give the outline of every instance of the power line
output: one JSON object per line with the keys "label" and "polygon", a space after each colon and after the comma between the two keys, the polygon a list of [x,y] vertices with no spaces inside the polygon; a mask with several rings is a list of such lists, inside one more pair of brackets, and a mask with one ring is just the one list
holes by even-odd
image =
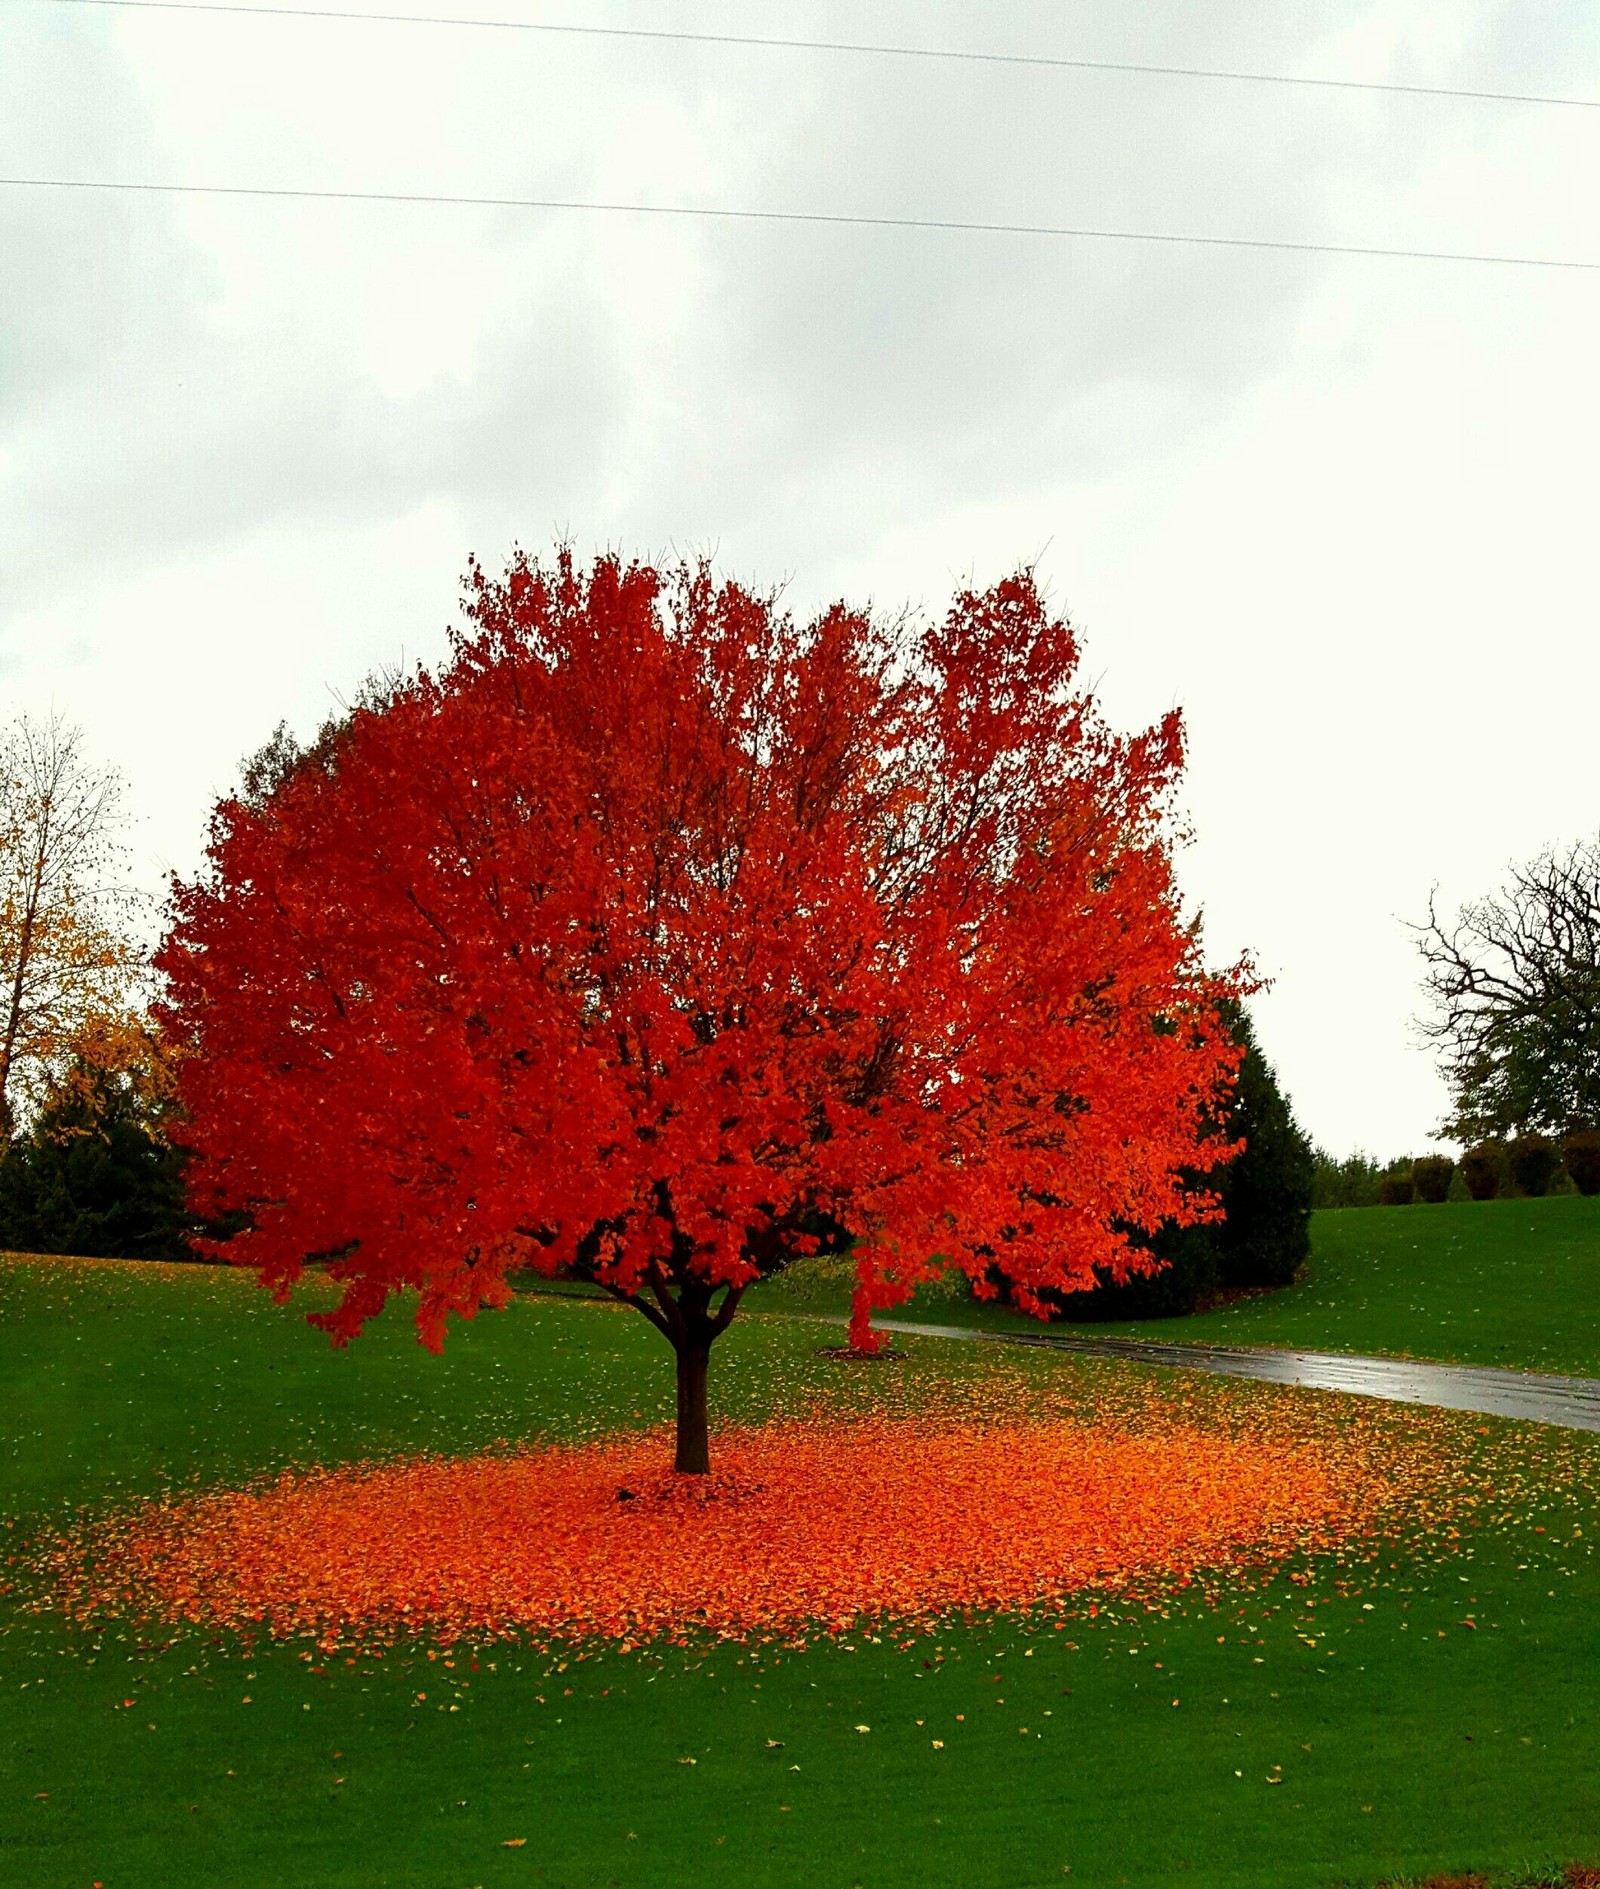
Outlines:
{"label": "power line", "polygon": [[960,219],[502,196],[29,177],[0,177],[0,187],[219,197],[561,211],[838,227],[966,233],[1172,245],[1579,271],[1600,271],[1600,261],[1525,255],[1451,251],[1202,234]]}
{"label": "power line", "polygon": [[1198,68],[1151,63],[879,43],[542,22],[249,4],[244,0],[49,0],[50,4],[432,26],[528,32],[562,36],[820,52],[1002,66],[1097,72],[1504,103],[1600,109],[1600,99],[1212,68]]}

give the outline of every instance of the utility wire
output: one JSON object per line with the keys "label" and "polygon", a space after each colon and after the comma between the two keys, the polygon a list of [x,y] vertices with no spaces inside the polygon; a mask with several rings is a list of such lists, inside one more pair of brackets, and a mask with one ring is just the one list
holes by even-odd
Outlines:
{"label": "utility wire", "polygon": [[218,197],[564,211],[804,225],[1060,238],[1598,272],[1600,261],[1512,254],[1451,251],[1202,234],[959,219],[504,196],[146,182],[122,180],[0,176],[0,187]]}
{"label": "utility wire", "polygon": [[1600,99],[1212,68],[923,46],[655,29],[316,8],[290,8],[228,0],[49,0],[50,4],[342,21],[357,21],[529,32],[562,36],[810,51],[1002,66],[1099,72],[1504,103],[1600,109]]}

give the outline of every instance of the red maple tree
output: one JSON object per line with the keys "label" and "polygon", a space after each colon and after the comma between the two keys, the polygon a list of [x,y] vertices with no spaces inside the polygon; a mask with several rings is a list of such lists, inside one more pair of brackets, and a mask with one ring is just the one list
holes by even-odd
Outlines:
{"label": "red maple tree", "polygon": [[707,1470],[706,1362],[749,1284],[801,1254],[850,1249],[857,1277],[851,1340],[871,1349],[869,1318],[947,1264],[1043,1315],[1039,1295],[1153,1268],[1137,1233],[1214,1210],[1197,1176],[1231,1152],[1211,1134],[1238,1060],[1216,1008],[1240,978],[1207,975],[1172,885],[1168,806],[1183,754],[1179,716],[1129,738],[1110,732],[1078,678],[1078,641],[1026,574],[956,599],[942,622],[888,621],[839,605],[807,624],[701,566],[660,570],[603,556],[585,571],[565,552],[547,567],[518,556],[500,581],[474,566],[449,661],[390,687],[261,790],[218,807],[204,873],[174,889],[174,923],[162,953],[198,1211],[247,1219],[222,1250],[284,1297],[311,1258],[324,1261],[343,1298],[314,1320],[344,1344],[400,1289],[415,1289],[420,1338],[438,1349],[449,1318],[507,1302],[516,1270],[576,1270],[650,1319],[677,1353],[677,1469]]}

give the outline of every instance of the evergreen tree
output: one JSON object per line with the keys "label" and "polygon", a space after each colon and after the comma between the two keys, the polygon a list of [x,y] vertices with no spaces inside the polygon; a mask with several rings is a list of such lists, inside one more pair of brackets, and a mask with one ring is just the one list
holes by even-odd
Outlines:
{"label": "evergreen tree", "polygon": [[1119,1285],[1107,1280],[1092,1290],[1069,1295],[1053,1295],[1057,1317],[1074,1322],[1093,1323],[1179,1317],[1193,1313],[1215,1294],[1222,1280],[1215,1226],[1179,1227],[1169,1223],[1136,1243],[1167,1263],[1155,1274],[1134,1277]]}
{"label": "evergreen tree", "polygon": [[126,1070],[105,1069],[79,1056],[26,1130],[12,1139],[0,1161],[0,1247],[14,1251],[94,1257],[188,1259],[192,1221],[185,1204],[182,1169],[186,1156],[164,1139],[152,1100]]}
{"label": "evergreen tree", "polygon": [[1248,1015],[1239,1007],[1234,1022],[1234,1040],[1246,1049],[1226,1133],[1247,1143],[1242,1153],[1222,1171],[1219,1189],[1227,1218],[1211,1230],[1216,1243],[1222,1286],[1232,1288],[1282,1287],[1293,1282],[1309,1253],[1314,1152],[1268,1064],[1256,1044]]}
{"label": "evergreen tree", "polygon": [[1246,1145],[1234,1161],[1202,1178],[1220,1195],[1225,1217],[1221,1222],[1187,1228],[1167,1224],[1142,1244],[1168,1262],[1160,1272],[1117,1285],[1107,1281],[1091,1291],[1056,1297],[1061,1318],[1092,1322],[1184,1316],[1219,1290],[1276,1288],[1292,1283],[1309,1252],[1314,1153],[1256,1042],[1244,1007],[1232,1002],[1224,1007],[1234,1042],[1245,1050],[1228,1116],[1213,1132]]}

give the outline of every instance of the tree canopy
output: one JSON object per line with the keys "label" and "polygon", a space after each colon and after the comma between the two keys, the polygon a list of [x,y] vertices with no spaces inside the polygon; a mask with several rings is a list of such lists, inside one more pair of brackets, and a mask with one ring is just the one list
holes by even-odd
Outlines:
{"label": "tree canopy", "polygon": [[1530,863],[1513,868],[1502,891],[1464,905],[1452,922],[1441,919],[1430,904],[1427,922],[1417,928],[1431,1010],[1422,1027],[1438,1047],[1454,1107],[1443,1132],[1465,1143],[1533,1133],[1560,1135],[1600,1125],[1600,840],[1573,846],[1564,853],[1549,849]]}
{"label": "tree canopy", "polygon": [[22,715],[0,737],[0,1136],[9,1136],[41,1102],[70,1063],[76,1038],[96,1020],[125,1010],[142,967],[127,935],[128,897],[116,882],[116,830],[120,818],[121,780],[110,770],[94,767],[83,757],[81,733],[57,716],[38,721]]}
{"label": "tree canopy", "polygon": [[215,814],[205,872],[174,890],[173,926],[162,954],[197,1213],[249,1217],[225,1250],[285,1296],[310,1258],[325,1260],[343,1298],[316,1321],[344,1343],[400,1288],[416,1290],[419,1336],[437,1348],[450,1318],[507,1302],[519,1270],[579,1269],[659,1327],[679,1356],[679,1468],[706,1468],[705,1369],[711,1345],[752,1281],[822,1244],[851,1244],[857,1279],[853,1337],[870,1347],[868,1319],[943,1265],[1005,1278],[1018,1301],[1155,1265],[1133,1235],[1214,1212],[1203,1174],[1233,1150],[1213,1135],[1240,1055],[1217,1008],[1241,980],[1208,975],[1173,885],[1169,799],[1183,759],[1179,716],[1130,737],[1109,730],[1078,676],[1078,639],[1025,573],[957,599],[934,624],[835,606],[807,624],[700,565],[664,570],[603,556],[585,571],[565,552],[545,566],[519,555],[499,580],[474,566],[449,660],[369,697],[303,757],[286,756]]}
{"label": "tree canopy", "polygon": [[51,1078],[25,1130],[12,1138],[0,1159],[0,1247],[30,1252],[98,1257],[179,1260],[190,1258],[189,1235],[197,1231],[186,1209],[182,1152],[166,1138],[172,1091],[171,1069],[161,1045],[137,1014],[95,1018],[76,1034],[63,1065]]}

